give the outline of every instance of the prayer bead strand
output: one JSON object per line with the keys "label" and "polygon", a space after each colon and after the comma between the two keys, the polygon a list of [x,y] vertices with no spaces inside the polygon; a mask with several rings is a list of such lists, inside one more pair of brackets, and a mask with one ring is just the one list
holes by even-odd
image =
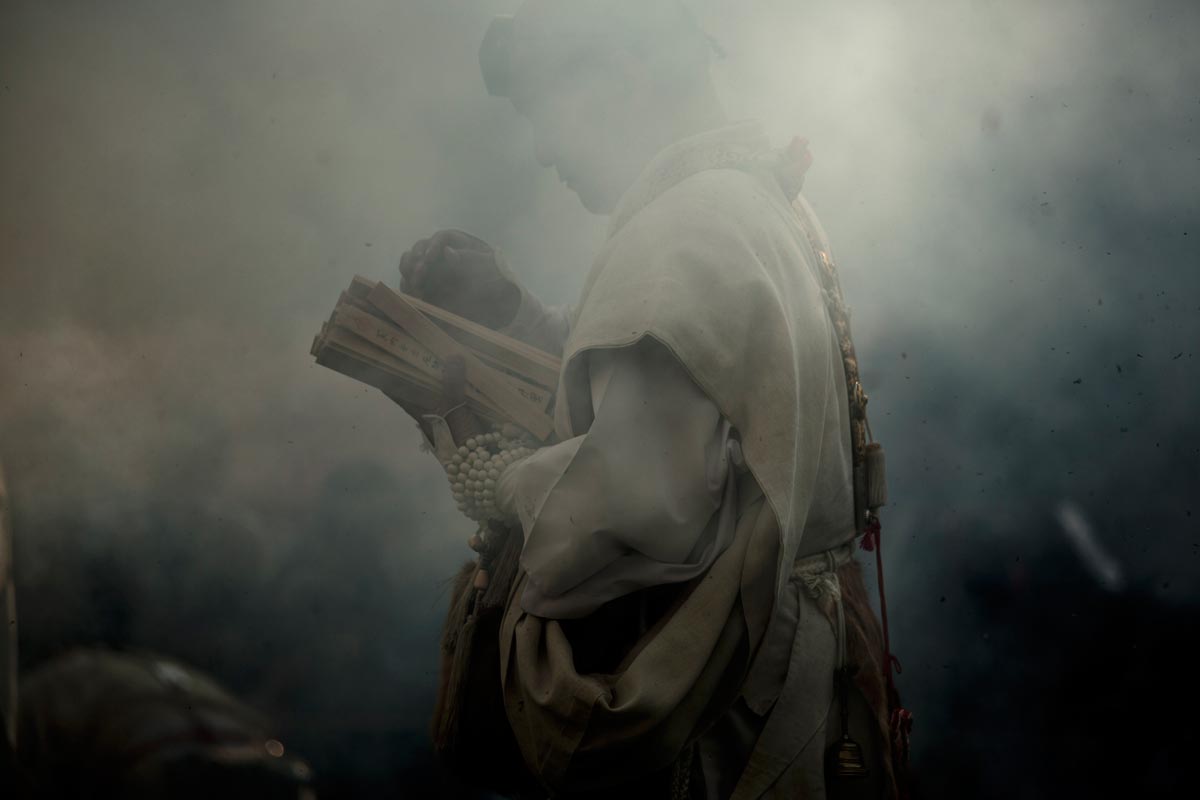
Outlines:
{"label": "prayer bead strand", "polygon": [[495,505],[495,492],[497,483],[503,470],[513,462],[531,454],[534,450],[532,442],[515,431],[500,431],[494,430],[467,439],[458,448],[450,463],[446,465],[446,472],[457,507],[469,518],[482,523],[489,519],[499,518],[500,514]]}

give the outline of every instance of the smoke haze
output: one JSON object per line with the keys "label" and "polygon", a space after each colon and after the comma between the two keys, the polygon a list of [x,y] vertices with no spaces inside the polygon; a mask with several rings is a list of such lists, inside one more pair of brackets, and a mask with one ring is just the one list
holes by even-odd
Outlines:
{"label": "smoke haze", "polygon": [[[485,95],[475,55],[490,16],[514,11],[514,2],[9,2],[0,9],[0,446],[14,497],[23,668],[76,644],[98,642],[168,651],[210,671],[274,718],[325,781],[323,797],[453,791],[430,765],[426,737],[447,579],[465,557],[470,524],[457,513],[434,459],[419,452],[413,422],[380,393],[312,363],[309,342],[355,272],[396,283],[399,254],[438,228],[460,227],[494,244],[543,301],[572,303],[606,226],[533,160],[530,130],[507,103]],[[1158,682],[1181,628],[1195,632],[1198,565],[1200,266],[1200,5],[1188,2],[832,2],[699,0],[689,5],[727,53],[713,71],[731,116],[761,118],[778,144],[806,135],[816,158],[804,190],[822,216],[842,268],[876,435],[888,448],[891,503],[885,519],[890,614],[906,702],[917,712],[916,763],[927,796],[1041,796],[1043,788],[1168,788],[1196,734],[1167,726],[1175,741],[1121,748],[1173,700],[1133,698]],[[1120,775],[1089,776],[1088,765],[1111,757]]]}

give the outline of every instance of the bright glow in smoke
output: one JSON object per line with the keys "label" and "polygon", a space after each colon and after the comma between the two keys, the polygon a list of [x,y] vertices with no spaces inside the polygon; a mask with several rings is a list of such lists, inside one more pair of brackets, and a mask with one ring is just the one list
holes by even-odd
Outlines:
{"label": "bright glow in smoke", "polygon": [[1055,514],[1067,539],[1093,578],[1105,589],[1112,593],[1124,589],[1125,580],[1121,566],[1107,551],[1099,540],[1081,508],[1071,500],[1064,500],[1058,505]]}

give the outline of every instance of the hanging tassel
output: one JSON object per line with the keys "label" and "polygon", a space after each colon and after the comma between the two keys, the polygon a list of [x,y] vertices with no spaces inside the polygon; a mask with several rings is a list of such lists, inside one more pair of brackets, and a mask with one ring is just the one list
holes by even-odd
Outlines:
{"label": "hanging tassel", "polygon": [[439,689],[431,724],[431,736],[435,752],[454,753],[459,736],[460,720],[466,693],[466,681],[475,631],[474,605],[475,591],[470,583],[477,568],[475,564],[466,564],[456,577],[451,606],[448,611],[442,634]]}

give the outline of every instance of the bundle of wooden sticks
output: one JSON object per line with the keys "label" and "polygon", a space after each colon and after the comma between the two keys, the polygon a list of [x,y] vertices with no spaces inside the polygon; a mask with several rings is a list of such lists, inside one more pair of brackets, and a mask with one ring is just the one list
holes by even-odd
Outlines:
{"label": "bundle of wooden sticks", "polygon": [[432,414],[442,406],[442,363],[455,355],[464,358],[466,373],[466,403],[478,416],[498,426],[510,422],[541,442],[552,436],[553,395],[556,390],[560,363],[556,357],[384,285],[356,276],[348,289],[342,293],[330,318],[315,338],[311,350],[318,363],[380,389],[393,400],[409,408]]}

